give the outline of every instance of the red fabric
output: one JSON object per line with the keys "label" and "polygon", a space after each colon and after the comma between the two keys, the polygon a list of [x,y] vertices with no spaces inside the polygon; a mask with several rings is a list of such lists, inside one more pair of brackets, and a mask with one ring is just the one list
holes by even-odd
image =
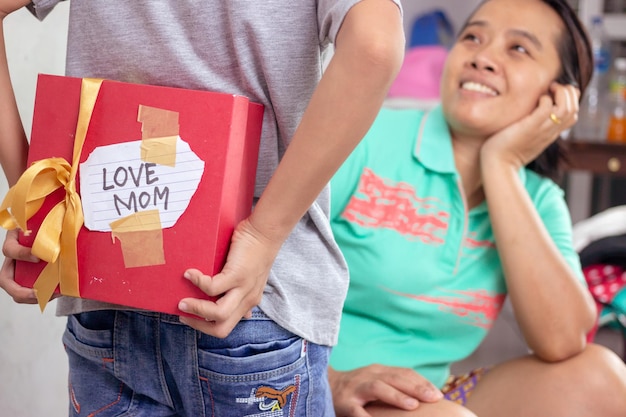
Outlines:
{"label": "red fabric", "polygon": [[[605,305],[610,304],[617,293],[626,286],[626,271],[622,268],[617,266],[600,264],[586,266],[583,271],[590,292],[595,301],[599,318],[601,312]],[[596,324],[588,336],[588,341],[592,341],[598,329],[598,320],[596,320]]]}

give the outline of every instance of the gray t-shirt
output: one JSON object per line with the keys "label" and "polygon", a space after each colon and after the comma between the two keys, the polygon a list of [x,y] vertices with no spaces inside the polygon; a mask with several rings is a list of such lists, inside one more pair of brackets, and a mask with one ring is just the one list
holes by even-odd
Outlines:
{"label": "gray t-shirt", "polygon": [[[244,95],[265,105],[265,111],[255,195],[259,196],[268,182],[293,134],[321,76],[324,53],[332,43],[348,10],[360,0],[301,0],[294,2],[279,0],[107,0],[71,1],[67,53],[66,76],[92,77],[139,83],[217,91]],[[329,190],[327,186],[284,244],[273,266],[260,306],[266,314],[283,327],[315,343],[329,345],[336,343],[341,310],[348,283],[347,266],[333,238],[329,224]],[[89,300],[64,297],[58,300],[57,313],[63,315],[106,308],[123,308]],[[34,0],[29,8],[42,20],[60,0]]]}

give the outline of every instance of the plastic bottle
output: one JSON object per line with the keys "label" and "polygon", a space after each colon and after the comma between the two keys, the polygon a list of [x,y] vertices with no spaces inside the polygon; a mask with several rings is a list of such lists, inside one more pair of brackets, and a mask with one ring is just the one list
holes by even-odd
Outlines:
{"label": "plastic bottle", "polygon": [[610,42],[606,34],[602,17],[596,16],[592,19],[592,23],[589,32],[594,58],[594,72],[580,104],[578,123],[573,127],[573,134],[575,138],[587,141],[605,141],[609,116],[608,99],[608,76],[611,63]]}
{"label": "plastic bottle", "polygon": [[626,57],[620,57],[615,59],[614,66],[611,75],[609,88],[610,90],[610,99],[611,109],[607,132],[607,141],[615,143],[626,143]]}

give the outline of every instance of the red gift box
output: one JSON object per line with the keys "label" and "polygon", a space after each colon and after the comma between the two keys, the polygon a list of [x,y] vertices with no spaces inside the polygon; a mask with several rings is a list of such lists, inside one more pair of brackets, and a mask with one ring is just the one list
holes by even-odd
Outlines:
{"label": "red gift box", "polygon": [[[75,187],[80,191],[85,222],[79,229],[76,241],[78,293],[79,297],[172,314],[182,314],[176,306],[185,297],[208,298],[205,294],[182,276],[187,268],[196,268],[212,276],[223,267],[234,227],[251,212],[263,112],[263,107],[242,96],[203,91],[106,81],[101,82],[89,121],[82,121],[85,132]],[[72,164],[75,135],[79,135],[79,108],[85,101],[81,91],[84,79],[40,74],[37,85],[28,165],[37,161],[60,157]],[[66,199],[68,192],[62,187],[49,195],[27,224],[30,235],[20,234],[21,243],[31,247],[44,219],[57,203]],[[47,263],[16,262],[15,281],[32,288]]]}

